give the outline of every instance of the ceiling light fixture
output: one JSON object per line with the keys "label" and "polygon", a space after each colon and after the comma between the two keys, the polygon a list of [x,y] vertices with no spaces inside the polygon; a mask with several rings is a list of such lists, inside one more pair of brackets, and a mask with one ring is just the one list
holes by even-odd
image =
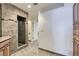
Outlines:
{"label": "ceiling light fixture", "polygon": [[29,8],[33,7],[31,5],[27,5],[28,9]]}

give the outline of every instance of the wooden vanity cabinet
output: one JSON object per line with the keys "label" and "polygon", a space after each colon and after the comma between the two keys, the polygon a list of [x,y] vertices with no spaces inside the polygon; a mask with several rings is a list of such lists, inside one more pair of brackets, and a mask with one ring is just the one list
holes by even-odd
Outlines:
{"label": "wooden vanity cabinet", "polygon": [[0,56],[9,56],[10,54],[10,39],[12,38],[5,36],[7,37],[0,38]]}

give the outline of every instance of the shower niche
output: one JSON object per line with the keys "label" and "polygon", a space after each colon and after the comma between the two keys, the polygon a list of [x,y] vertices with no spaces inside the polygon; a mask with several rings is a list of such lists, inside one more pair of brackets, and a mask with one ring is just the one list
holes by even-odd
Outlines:
{"label": "shower niche", "polygon": [[26,35],[25,32],[26,34],[25,29],[26,31],[25,26],[26,18],[18,15],[17,17],[18,23],[18,47],[20,47],[26,44]]}

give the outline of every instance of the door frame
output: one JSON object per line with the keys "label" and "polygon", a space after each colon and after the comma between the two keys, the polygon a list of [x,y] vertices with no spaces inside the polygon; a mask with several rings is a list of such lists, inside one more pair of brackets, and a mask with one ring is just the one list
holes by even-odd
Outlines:
{"label": "door frame", "polygon": [[[27,35],[26,32],[26,27],[27,25],[25,20],[25,43],[25,44],[21,46],[18,46],[18,20],[16,16],[17,22],[17,50],[22,48],[28,45],[28,43],[26,41],[27,41],[26,38],[27,40],[26,35]],[[27,19],[27,18],[21,15],[16,15],[19,16],[23,17]],[[27,32],[28,32],[28,31],[27,30]]]}

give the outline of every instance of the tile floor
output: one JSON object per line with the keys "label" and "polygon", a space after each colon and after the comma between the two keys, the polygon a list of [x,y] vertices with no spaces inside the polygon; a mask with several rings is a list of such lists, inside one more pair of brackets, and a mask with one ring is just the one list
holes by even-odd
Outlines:
{"label": "tile floor", "polygon": [[38,49],[38,42],[36,41],[32,41],[34,42],[30,42],[28,46],[18,51],[11,55],[12,56],[58,56],[55,54],[53,54],[42,50]]}

